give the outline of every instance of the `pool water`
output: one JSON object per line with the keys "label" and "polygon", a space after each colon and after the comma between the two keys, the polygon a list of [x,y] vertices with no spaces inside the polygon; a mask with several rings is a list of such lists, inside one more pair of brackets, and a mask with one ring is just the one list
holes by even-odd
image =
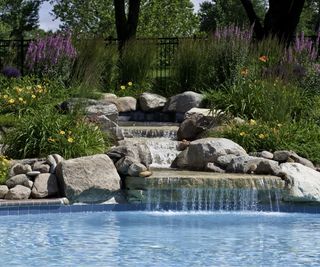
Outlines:
{"label": "pool water", "polygon": [[314,266],[320,266],[320,215],[314,214],[246,212],[111,212],[92,213],[50,214],[0,217],[0,257],[2,266],[180,266]]}

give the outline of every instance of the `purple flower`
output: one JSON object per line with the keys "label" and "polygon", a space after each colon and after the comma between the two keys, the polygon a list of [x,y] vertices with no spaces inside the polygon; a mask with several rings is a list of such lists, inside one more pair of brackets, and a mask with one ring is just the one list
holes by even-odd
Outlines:
{"label": "purple flower", "polygon": [[7,66],[3,68],[1,72],[3,75],[9,78],[17,78],[21,76],[21,74],[20,70],[14,67],[10,66]]}

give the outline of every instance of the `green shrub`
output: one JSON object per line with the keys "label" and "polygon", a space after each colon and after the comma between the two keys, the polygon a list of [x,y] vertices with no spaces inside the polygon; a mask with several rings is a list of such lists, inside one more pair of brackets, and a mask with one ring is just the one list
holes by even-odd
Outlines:
{"label": "green shrub", "polygon": [[1,155],[0,156],[0,185],[5,184],[5,183],[8,178],[9,171],[10,165],[9,161],[5,156]]}
{"label": "green shrub", "polygon": [[267,150],[273,152],[277,150],[292,150],[302,156],[307,158],[316,163],[320,163],[320,128],[316,123],[306,121],[295,123],[281,123],[269,122],[267,123],[259,121],[250,120],[248,123],[242,124],[230,124],[221,131],[213,131],[209,133],[209,136],[216,137],[222,137],[230,139],[242,146],[249,152]]}
{"label": "green shrub", "polygon": [[11,158],[19,158],[42,157],[56,152],[66,158],[71,158],[95,154],[105,152],[106,144],[103,135],[97,126],[86,121],[80,116],[76,114],[62,115],[51,109],[35,111],[24,117],[18,121],[15,129],[7,133],[3,138],[3,142],[7,147],[4,153]]}
{"label": "green shrub", "polygon": [[250,78],[244,77],[241,81],[229,87],[225,87],[224,90],[217,92],[212,90],[205,93],[207,105],[213,108],[218,108],[227,111],[236,116],[245,117],[249,119],[257,119],[270,122],[274,121],[283,122],[301,118],[308,114],[313,107],[312,104],[312,98],[309,98],[305,91],[290,84],[285,83],[279,80],[251,80]]}
{"label": "green shrub", "polygon": [[49,104],[52,105],[60,102],[67,95],[67,91],[61,83],[57,81],[53,81],[45,79],[40,79],[34,76],[27,76],[17,79],[10,79],[2,82],[8,86],[0,88],[0,104],[1,108],[0,113],[12,113],[18,115],[19,117],[31,111],[36,109],[41,110],[45,106]]}
{"label": "green shrub", "polygon": [[125,46],[122,51],[122,53],[118,63],[119,77],[119,85],[125,85],[129,82],[133,82],[135,84],[145,88],[145,91],[151,87],[152,77],[152,71],[154,66],[155,60],[155,44],[151,42],[137,41],[129,41]]}
{"label": "green shrub", "polygon": [[204,46],[203,44],[204,40],[183,40],[179,45],[179,47],[175,55],[173,63],[174,68],[172,78],[172,86],[176,87],[176,93],[190,90],[197,91],[200,81],[200,72],[203,60]]}
{"label": "green shrub", "polygon": [[116,68],[116,64],[118,52],[116,47],[110,45],[106,47],[105,40],[95,39],[93,40],[81,40],[77,45],[78,55],[74,65],[71,81],[71,86],[76,89],[76,96],[92,98],[92,95],[95,95],[97,91],[110,91],[115,88]]}

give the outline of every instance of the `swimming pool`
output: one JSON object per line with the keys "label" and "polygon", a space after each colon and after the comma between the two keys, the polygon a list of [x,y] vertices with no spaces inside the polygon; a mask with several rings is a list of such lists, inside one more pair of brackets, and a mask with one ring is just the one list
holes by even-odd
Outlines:
{"label": "swimming pool", "polygon": [[1,265],[6,266],[320,266],[320,214],[286,213],[241,212],[146,212],[108,212],[28,215],[1,217],[0,234],[0,253]]}

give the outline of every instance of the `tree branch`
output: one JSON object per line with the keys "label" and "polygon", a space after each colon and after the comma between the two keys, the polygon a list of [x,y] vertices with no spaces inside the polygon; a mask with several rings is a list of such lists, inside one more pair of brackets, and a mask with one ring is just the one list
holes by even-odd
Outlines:
{"label": "tree branch", "polygon": [[263,26],[262,25],[259,18],[256,13],[255,11],[252,3],[251,0],[241,0],[241,2],[246,12],[250,22],[251,26],[253,26],[253,29],[257,39],[261,40],[264,36],[265,35]]}

